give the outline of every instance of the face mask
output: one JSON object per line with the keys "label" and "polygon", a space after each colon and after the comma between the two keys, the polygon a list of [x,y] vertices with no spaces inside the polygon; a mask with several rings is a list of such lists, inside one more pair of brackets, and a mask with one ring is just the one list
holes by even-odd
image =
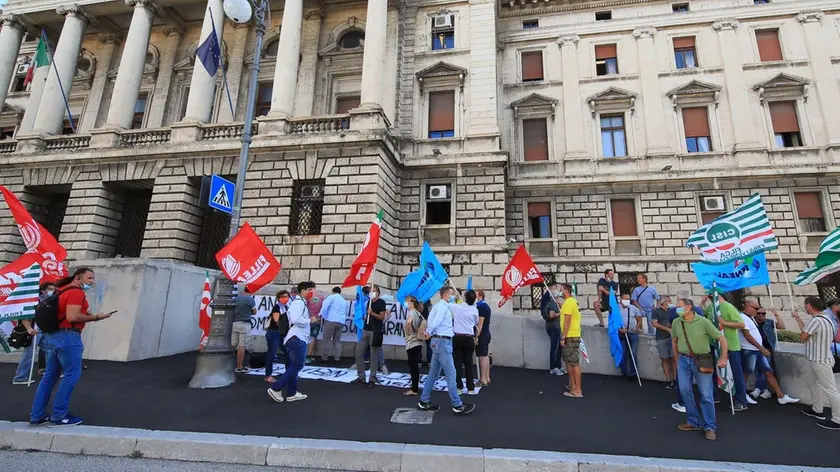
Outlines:
{"label": "face mask", "polygon": [[407,309],[411,308],[410,307],[410,305],[408,301],[407,301],[403,303],[403,306]]}
{"label": "face mask", "polygon": [[55,290],[47,290],[46,292],[45,290],[45,295],[49,297],[49,296],[53,295],[54,291]]}
{"label": "face mask", "polygon": [[91,287],[91,285],[89,284],[83,283],[81,286],[82,290],[84,291],[88,291]]}
{"label": "face mask", "polygon": [[378,296],[378,292],[371,292],[370,295],[371,298],[377,298]]}
{"label": "face mask", "polygon": [[309,300],[313,298],[315,294],[314,291],[310,291],[304,295],[304,298],[307,300]]}
{"label": "face mask", "polygon": [[681,316],[684,315],[685,311],[685,308],[683,307],[677,307],[676,310],[677,315]]}
{"label": "face mask", "polygon": [[282,304],[287,304],[289,300],[289,298],[287,297],[282,297],[277,300]]}
{"label": "face mask", "polygon": [[630,300],[621,300],[621,304],[626,307],[630,305]]}
{"label": "face mask", "polygon": [[455,303],[457,298],[453,295],[452,294],[449,298],[449,303]]}
{"label": "face mask", "polygon": [[676,306],[675,304],[671,303],[668,306],[669,310],[671,308],[675,308]]}

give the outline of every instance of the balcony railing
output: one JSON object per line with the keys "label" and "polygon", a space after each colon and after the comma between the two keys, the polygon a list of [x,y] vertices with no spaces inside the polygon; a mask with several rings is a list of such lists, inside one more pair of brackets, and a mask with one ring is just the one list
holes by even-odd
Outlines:
{"label": "balcony railing", "polygon": [[342,114],[322,117],[293,118],[288,120],[288,131],[291,135],[314,134],[333,133],[348,130],[350,126],[350,114]]}
{"label": "balcony railing", "polygon": [[139,130],[134,130],[126,131],[120,134],[120,145],[129,147],[136,146],[154,145],[169,142],[171,137],[171,129],[141,129]]}
{"label": "balcony railing", "polygon": [[17,146],[17,140],[2,140],[0,143],[0,154],[11,153],[15,153]]}
{"label": "balcony railing", "polygon": [[[244,129],[244,123],[232,123],[218,124],[202,125],[200,129],[199,141],[205,141],[238,139],[242,136]],[[258,125],[255,121],[252,126],[251,134],[254,135],[258,134]]]}
{"label": "balcony railing", "polygon": [[44,139],[45,145],[45,149],[49,151],[89,148],[91,137],[90,135],[62,135],[60,136],[48,137]]}

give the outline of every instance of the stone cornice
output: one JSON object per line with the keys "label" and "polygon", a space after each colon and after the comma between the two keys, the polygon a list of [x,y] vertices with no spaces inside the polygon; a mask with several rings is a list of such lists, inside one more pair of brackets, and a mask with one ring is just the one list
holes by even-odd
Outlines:
{"label": "stone cornice", "polygon": [[500,0],[499,18],[508,18],[520,16],[536,16],[554,13],[558,13],[601,8],[611,8],[648,3],[652,3],[656,0],[610,0],[602,1],[582,2],[575,0],[546,0],[542,3],[545,5],[534,8],[534,2],[529,0]]}
{"label": "stone cornice", "polygon": [[93,16],[88,13],[80,6],[76,4],[69,5],[61,5],[56,8],[56,13],[63,16],[72,15],[78,17],[92,25],[98,24],[98,22]]}

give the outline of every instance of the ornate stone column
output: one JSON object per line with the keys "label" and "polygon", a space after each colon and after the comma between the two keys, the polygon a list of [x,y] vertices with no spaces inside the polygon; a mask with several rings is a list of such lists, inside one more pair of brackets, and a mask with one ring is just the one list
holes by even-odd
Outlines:
{"label": "ornate stone column", "polygon": [[113,60],[117,46],[120,42],[116,35],[110,34],[104,34],[99,37],[101,45],[96,53],[97,61],[97,72],[94,76],[84,114],[81,121],[80,132],[88,132],[95,128],[99,113],[101,103],[108,79],[107,73],[111,68],[110,66]]}
{"label": "ornate stone column", "polygon": [[297,78],[300,59],[301,37],[303,18],[303,0],[287,0],[284,5],[283,16],[278,46],[273,85],[271,108],[268,116],[272,118],[291,118],[294,114],[294,104],[297,86]]}
{"label": "ornate stone column", "polygon": [[162,43],[156,44],[160,49],[160,60],[158,76],[155,81],[155,87],[152,95],[148,118],[146,120],[148,128],[156,128],[162,126],[167,102],[170,95],[170,89],[172,84],[173,68],[176,58],[179,46],[184,33],[180,28],[172,26],[167,26],[163,28],[163,32],[166,38]]}
{"label": "ornate stone column", "polygon": [[664,117],[660,84],[656,62],[656,52],[653,37],[656,32],[655,28],[647,26],[634,28],[633,35],[637,40],[643,107],[644,107],[647,148],[646,155],[666,154],[670,151],[667,139],[667,133],[663,132],[666,128]]}
{"label": "ornate stone column", "polygon": [[559,38],[558,43],[561,47],[563,83],[563,104],[566,145],[565,158],[586,157],[582,117],[584,113],[581,106],[581,102],[577,50],[577,44],[581,38],[577,35],[567,35]]}
{"label": "ornate stone column", "polygon": [[[183,121],[195,123],[200,122],[205,123],[210,121],[216,89],[216,74],[210,75],[196,56],[185,116]],[[224,21],[225,17],[222,0],[208,0],[200,37],[198,44],[201,45],[208,36],[212,33],[214,24],[220,47],[223,40]]]}
{"label": "ornate stone column", "polygon": [[57,13],[66,17],[54,54],[54,62],[49,71],[33,126],[33,130],[38,133],[57,134],[61,132],[66,111],[65,100],[69,98],[73,79],[77,68],[77,62],[86,25],[94,20],[78,5],[57,7]]}
{"label": "ornate stone column", "polygon": [[109,110],[105,125],[106,128],[130,128],[132,123],[148,51],[152,24],[153,19],[156,13],[156,6],[149,0],[125,0],[126,5],[134,6],[132,19],[126,39],[116,78]]}
{"label": "ornate stone column", "polygon": [[840,117],[838,113],[840,109],[840,91],[832,68],[831,57],[831,49],[827,47],[828,39],[823,29],[822,20],[825,16],[822,11],[803,11],[797,15],[797,20],[801,23],[805,33],[810,62],[815,86],[822,112],[830,146],[840,146]]}
{"label": "ornate stone column", "polygon": [[[318,52],[321,27],[325,12],[319,9],[305,11],[302,33],[301,48],[302,58],[298,75],[298,84],[294,107],[296,116],[310,116],[314,114],[314,103],[317,74]],[[329,109],[324,112],[328,114],[333,111]]]}
{"label": "ornate stone column", "polygon": [[21,42],[24,32],[24,27],[18,15],[4,15],[0,21],[2,24],[2,29],[0,29],[0,110],[5,104],[5,100],[13,75],[14,77],[16,61],[19,53]]}
{"label": "ornate stone column", "polygon": [[363,64],[360,104],[360,109],[381,110],[383,98],[383,79],[385,75],[385,58],[386,48],[388,0],[368,0],[367,9]]}

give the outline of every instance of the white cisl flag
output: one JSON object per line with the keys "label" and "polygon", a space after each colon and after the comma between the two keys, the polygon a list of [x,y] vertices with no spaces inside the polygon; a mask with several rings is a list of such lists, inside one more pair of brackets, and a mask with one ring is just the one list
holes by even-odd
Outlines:
{"label": "white cisl flag", "polygon": [[686,247],[697,247],[700,251],[702,258],[710,263],[725,263],[740,259],[744,259],[753,255],[778,248],[778,244],[773,229],[766,214],[760,195],[754,194],[735,210],[719,217],[695,231],[688,239],[686,243]]}

